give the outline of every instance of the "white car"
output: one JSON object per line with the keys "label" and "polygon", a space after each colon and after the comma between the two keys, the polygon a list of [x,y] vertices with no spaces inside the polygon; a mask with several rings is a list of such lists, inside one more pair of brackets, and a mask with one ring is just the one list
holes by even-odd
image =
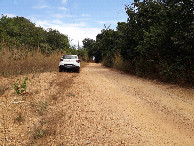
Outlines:
{"label": "white car", "polygon": [[80,63],[81,61],[79,60],[77,55],[63,55],[60,60],[59,65],[59,72],[62,72],[64,70],[72,70],[77,72],[78,74],[80,71]]}

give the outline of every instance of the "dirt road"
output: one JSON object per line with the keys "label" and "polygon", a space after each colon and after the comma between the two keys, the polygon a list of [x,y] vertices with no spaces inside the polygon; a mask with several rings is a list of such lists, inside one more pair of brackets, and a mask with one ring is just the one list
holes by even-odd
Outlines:
{"label": "dirt road", "polygon": [[114,145],[182,145],[189,146],[194,145],[194,90],[188,89],[184,89],[170,85],[165,85],[142,79],[110,70],[98,64],[90,64],[84,68],[74,82],[73,88],[75,97],[71,101],[70,107],[72,111],[72,115],[71,119],[64,128],[67,127],[64,133],[63,139],[66,139],[67,144],[86,144],[97,145],[101,144]]}
{"label": "dirt road", "polygon": [[[29,80],[28,89],[28,94],[23,97],[15,95],[13,88],[9,88],[2,96],[1,101],[1,107],[0,136],[0,144],[15,145],[55,145],[59,146],[68,145],[147,145],[169,145],[194,146],[194,90],[182,88],[176,86],[159,83],[139,78],[115,71],[104,67],[99,64],[90,63],[86,67],[82,69],[80,73],[63,73],[55,72],[43,73],[35,75],[28,75]],[[6,79],[1,79],[1,84],[10,84],[17,79],[14,78]],[[10,103],[8,106],[4,103]]]}

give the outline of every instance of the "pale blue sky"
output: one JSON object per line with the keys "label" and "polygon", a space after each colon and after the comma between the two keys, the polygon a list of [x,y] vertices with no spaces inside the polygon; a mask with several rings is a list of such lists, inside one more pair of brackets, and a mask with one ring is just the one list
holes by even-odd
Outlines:
{"label": "pale blue sky", "polygon": [[78,41],[82,44],[82,40],[87,37],[90,38],[95,39],[95,37],[104,27],[105,23],[107,27],[111,24],[111,29],[116,29],[117,22],[126,22],[127,16],[125,10],[125,5],[131,4],[134,0],[0,0],[0,14],[6,15],[10,17],[19,16],[25,17],[25,18],[29,19],[38,26],[45,28],[51,28],[59,30],[62,33],[67,35],[72,40],[71,43],[73,45],[77,45]]}

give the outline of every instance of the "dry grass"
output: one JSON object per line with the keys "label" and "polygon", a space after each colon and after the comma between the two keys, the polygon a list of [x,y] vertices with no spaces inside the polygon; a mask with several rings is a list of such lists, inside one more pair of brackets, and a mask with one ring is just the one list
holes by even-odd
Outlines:
{"label": "dry grass", "polygon": [[21,75],[16,77],[6,78],[0,77],[4,80],[0,80],[0,83],[3,87],[4,83],[10,82],[8,90],[3,88],[2,87],[2,91],[0,101],[0,145],[48,145],[48,143],[53,144],[50,138],[57,139],[54,143],[62,143],[58,138],[60,134],[57,126],[59,123],[64,123],[64,117],[66,113],[64,108],[66,108],[65,105],[66,98],[72,98],[73,96],[72,92],[69,88],[72,86],[74,78],[80,74],[74,73],[70,73],[48,72],[46,73],[37,73],[36,75],[32,74],[25,74],[29,79],[27,91],[28,94],[22,95],[17,95],[11,86],[12,82],[19,78],[25,78]]}
{"label": "dry grass", "polygon": [[[49,56],[44,55],[39,52],[33,51],[29,52],[25,51],[14,50],[10,51],[5,49],[0,52],[0,121],[0,145],[48,145],[49,142],[51,146],[54,142],[60,144],[64,142],[60,138],[59,123],[65,123],[64,118],[66,114],[65,108],[66,108],[65,104],[66,98],[75,98],[73,92],[69,89],[72,85],[75,77],[80,75],[76,73],[58,73],[58,65],[61,55],[60,53],[56,53]],[[18,78],[21,82],[25,77],[29,78],[27,86],[27,94],[21,95],[17,95],[13,88],[13,84]],[[84,62],[81,63],[81,69],[87,64]],[[52,142],[50,138],[57,140],[57,141]]]}
{"label": "dry grass", "polygon": [[122,56],[117,56],[115,62],[113,66],[113,68],[115,68],[122,71],[127,72],[131,72],[131,66],[130,62],[124,61],[123,60],[121,57]]}
{"label": "dry grass", "polygon": [[[5,50],[0,52],[2,61],[0,74],[0,145],[48,145],[49,142],[50,145],[58,143],[61,144],[59,126],[58,128],[59,123],[64,123],[64,116],[66,115],[65,108],[65,104],[66,98],[72,98],[75,96],[69,88],[71,87],[75,77],[80,75],[76,73],[58,73],[58,66],[60,55],[54,54],[51,56],[45,56],[37,52],[28,52],[27,57],[21,58],[21,57],[16,59],[17,53],[12,59],[11,56],[12,52]],[[13,88],[13,84],[18,78],[21,82],[26,76],[28,79],[27,90],[27,94],[21,95],[17,95]],[[81,62],[83,68],[86,65],[85,62]],[[50,138],[57,140],[57,141],[52,142]],[[29,66],[33,64],[34,65],[33,69]],[[19,67],[15,68],[13,64],[15,64]],[[15,72],[21,70],[20,74]],[[18,51],[23,56],[22,52]],[[3,69],[2,66],[7,66]],[[6,61],[10,60],[9,63]],[[8,66],[10,62],[10,66]]]}
{"label": "dry grass", "polygon": [[0,96],[4,94],[7,89],[8,91],[8,88],[4,86],[0,85]]}
{"label": "dry grass", "polygon": [[31,51],[12,49],[13,50],[3,49],[0,53],[0,75],[6,77],[7,77],[11,75],[17,75],[33,73],[38,73],[45,72],[56,71],[58,70],[58,66],[59,60],[61,56],[61,53],[53,53],[53,54],[48,56],[43,54],[38,51]]}

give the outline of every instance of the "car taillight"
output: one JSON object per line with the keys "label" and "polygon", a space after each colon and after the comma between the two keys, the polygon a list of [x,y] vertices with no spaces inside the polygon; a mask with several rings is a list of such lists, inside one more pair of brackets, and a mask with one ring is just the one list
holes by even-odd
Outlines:
{"label": "car taillight", "polygon": [[81,61],[77,60],[75,61],[78,63]]}
{"label": "car taillight", "polygon": [[62,57],[60,60],[61,61],[63,61]]}

